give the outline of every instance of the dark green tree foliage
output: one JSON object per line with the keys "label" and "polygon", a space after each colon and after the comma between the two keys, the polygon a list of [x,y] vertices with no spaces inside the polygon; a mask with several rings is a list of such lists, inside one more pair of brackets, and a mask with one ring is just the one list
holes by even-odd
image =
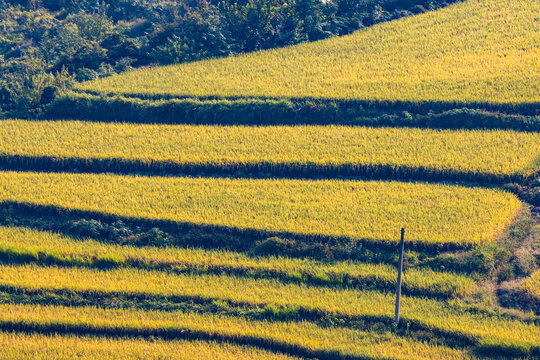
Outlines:
{"label": "dark green tree foliage", "polygon": [[36,116],[40,115],[41,107],[52,102],[58,93],[67,89],[71,86],[71,78],[65,69],[56,73],[52,73],[47,71],[44,60],[33,51],[27,50],[16,61],[2,62],[0,66],[2,73],[0,80],[0,109],[13,110],[15,115],[23,116],[26,115]]}
{"label": "dark green tree foliage", "polygon": [[42,107],[54,99],[56,94],[68,87],[73,80],[84,81],[128,70],[132,67],[185,62],[289,45],[347,34],[362,27],[439,7],[460,0],[335,0],[324,2],[320,0],[179,0],[175,1],[157,0],[0,0],[0,113],[7,112],[12,116],[33,116],[41,113]]}
{"label": "dark green tree foliage", "polygon": [[154,47],[156,48],[150,52],[150,57],[160,63],[176,63],[192,61],[212,57],[225,56],[231,53],[229,44],[230,40],[230,36],[222,27],[222,17],[216,8],[211,6],[210,3],[201,1],[192,8],[187,8],[185,15],[175,21],[174,26],[169,26],[161,31],[169,32],[164,44],[159,44],[158,40]]}
{"label": "dark green tree foliage", "polygon": [[225,16],[225,26],[230,29],[231,36],[238,41],[234,44],[236,51],[251,51],[270,48],[276,46],[283,46],[292,44],[307,40],[306,34],[302,32],[302,22],[299,18],[293,2],[288,3],[280,0],[263,0],[259,1],[250,1],[243,5],[232,1],[224,1],[220,5]]}

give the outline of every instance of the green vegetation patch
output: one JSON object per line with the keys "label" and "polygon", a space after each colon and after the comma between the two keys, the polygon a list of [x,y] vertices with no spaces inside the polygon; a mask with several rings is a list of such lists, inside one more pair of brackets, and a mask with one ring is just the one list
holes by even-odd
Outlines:
{"label": "green vegetation patch", "polygon": [[97,95],[69,92],[56,99],[46,112],[46,118],[76,119],[106,122],[177,124],[259,125],[296,125],[300,124],[321,125],[331,124],[373,126],[401,126],[425,128],[466,129],[511,129],[525,131],[540,131],[540,117],[536,114],[537,106],[525,106],[477,105],[468,108],[461,104],[395,103],[368,103],[356,101],[313,99],[261,99],[257,98],[227,99],[203,99],[193,98],[148,100],[134,97]]}

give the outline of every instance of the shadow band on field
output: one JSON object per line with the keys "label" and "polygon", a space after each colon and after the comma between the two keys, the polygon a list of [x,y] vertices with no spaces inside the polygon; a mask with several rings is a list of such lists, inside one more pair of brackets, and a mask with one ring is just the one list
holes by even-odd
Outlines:
{"label": "shadow band on field", "polygon": [[[130,309],[168,311],[180,311],[188,313],[217,314],[259,321],[286,322],[308,321],[320,327],[343,327],[383,333],[391,329],[394,335],[407,338],[413,338],[418,341],[431,342],[435,339],[440,344],[454,348],[471,349],[482,356],[498,358],[503,354],[511,358],[527,355],[540,355],[540,346],[533,346],[524,349],[510,344],[483,344],[478,337],[425,324],[421,320],[408,319],[406,315],[402,317],[398,329],[393,327],[393,317],[385,315],[351,315],[339,313],[331,313],[318,309],[299,307],[281,309],[271,304],[254,304],[208,297],[175,295],[167,296],[153,294],[129,292],[56,289],[34,289],[0,284],[0,292],[4,303],[19,304],[32,304],[75,307],[94,306],[111,309]],[[193,330],[185,329],[137,329],[133,332],[124,333],[125,328],[106,327],[111,332],[88,331],[92,326],[83,325],[83,330],[76,332],[61,328],[57,329],[57,333],[74,333],[80,335],[151,337],[159,337],[165,339],[184,339],[179,335]],[[257,338],[267,344],[249,340],[245,343],[239,343],[302,356],[333,359],[340,358],[341,354],[336,352],[314,351],[307,348],[298,353],[296,344],[276,343],[271,339]],[[12,322],[0,321],[0,330],[16,331],[48,332],[47,328],[41,328],[36,324],[21,322],[23,328],[11,327]],[[251,337],[231,335],[235,338],[251,339]],[[72,325],[66,324],[56,324],[61,327]],[[206,340],[205,336],[199,337],[192,338]],[[37,326],[37,328],[29,328],[25,326]]]}
{"label": "shadow band on field", "polygon": [[[273,322],[304,321],[311,322],[322,328],[329,327],[339,327],[384,332],[392,328],[394,320],[392,316],[380,315],[352,315],[336,312],[327,312],[321,309],[296,306],[286,308],[269,303],[257,304],[226,299],[200,296],[180,295],[164,295],[130,292],[85,290],[51,289],[47,288],[35,289],[0,284],[0,292],[3,296],[3,302],[17,304],[31,304],[76,307],[95,306],[108,309],[135,309],[147,311],[153,310],[170,312],[177,311],[193,313],[211,313],[244,318],[248,320],[269,321]],[[422,321],[405,318],[401,319],[399,328],[394,330],[396,335],[414,337],[420,340],[436,340],[449,346],[466,347],[475,345],[477,341],[474,337],[426,325]]]}
{"label": "shadow band on field", "polygon": [[[85,268],[95,270],[106,270],[126,268],[131,268],[152,271],[159,271],[179,275],[223,275],[253,279],[253,280],[264,279],[277,280],[284,284],[303,284],[313,287],[318,287],[342,289],[342,288],[380,291],[387,292],[395,290],[395,283],[394,279],[383,278],[375,274],[365,275],[352,275],[345,273],[329,273],[322,277],[318,274],[307,271],[296,271],[292,272],[282,269],[263,268],[248,266],[239,267],[209,263],[195,264],[185,261],[160,263],[150,259],[136,258],[128,258],[116,259],[103,256],[93,256],[86,254],[66,254],[66,256],[52,252],[46,252],[0,247],[0,263],[21,265],[26,264],[36,264],[42,266],[55,266],[67,268]],[[435,287],[419,287],[405,280],[401,287],[406,295],[435,299],[440,301],[460,297],[452,288],[442,289]],[[95,241],[104,241],[101,239],[91,238]],[[62,230],[55,232],[62,234]]]}
{"label": "shadow band on field", "polygon": [[[290,322],[308,321],[322,328],[333,327],[342,327],[378,333],[384,333],[391,329],[394,335],[406,338],[413,338],[418,341],[435,341],[439,344],[456,348],[464,349],[478,345],[478,340],[474,337],[425,325],[421,321],[402,318],[398,329],[392,327],[394,319],[390,316],[380,315],[354,315],[327,313],[321,310],[298,307],[291,309],[286,308],[280,309],[270,304],[254,305],[250,303],[238,302],[216,298],[208,298],[193,296],[163,296],[154,294],[110,292],[83,290],[31,289],[0,285],[0,293],[3,297],[3,303],[50,306],[82,307],[95,306],[106,309],[129,309],[147,311],[180,311],[184,313],[215,314],[245,319],[251,321]],[[168,339],[175,339],[180,338],[174,333],[163,333],[159,335],[149,334],[145,336],[156,336]],[[112,332],[104,335],[125,336],[121,333]],[[3,325],[0,320],[0,330]],[[259,344],[248,343],[255,346]],[[268,310],[271,305],[272,311]]]}
{"label": "shadow band on field", "polygon": [[[64,335],[91,336],[113,338],[132,338],[174,340],[205,341],[211,341],[255,347],[266,350],[305,358],[325,360],[368,360],[381,359],[377,357],[353,355],[344,354],[338,351],[312,349],[296,344],[260,337],[246,335],[224,334],[180,327],[174,328],[158,328],[150,329],[146,328],[126,327],[99,326],[79,324],[55,323],[42,324],[33,322],[0,320],[0,330],[4,332],[50,335]],[[486,358],[499,359],[503,356],[507,358],[520,358],[524,356],[540,354],[537,347],[530,352],[519,352],[519,349],[503,346],[494,346],[476,345],[472,347],[462,347],[468,349],[477,354]],[[385,357],[384,360],[392,360],[398,358]]]}
{"label": "shadow band on field", "polygon": [[[309,358],[328,359],[346,359],[355,360],[372,358],[342,354],[340,351],[310,349],[303,346],[261,337],[233,334],[227,334],[190,329],[185,327],[165,328],[143,328],[107,326],[100,326],[85,324],[54,323],[42,324],[32,322],[7,320],[0,320],[0,330],[4,331],[46,334],[70,334],[82,336],[149,338],[160,338],[166,340],[184,339],[189,340],[208,340],[222,342],[229,342],[240,345],[253,346],[272,351]],[[497,344],[493,345],[483,344],[476,337],[426,326],[419,321],[402,318],[399,329],[393,329],[392,333],[397,336],[425,342],[431,342],[435,339],[440,344],[458,349],[469,350],[484,357],[497,359],[504,355],[509,358],[540,354],[540,347],[534,345],[529,349],[522,349],[511,344]],[[373,316],[368,315],[342,318],[333,316],[332,321],[352,324],[354,328],[370,331],[386,331],[392,327],[393,320],[392,316]],[[81,292],[46,290],[32,290],[20,289],[26,296],[44,296],[41,300],[46,300],[47,293],[54,300],[44,305],[78,306],[87,306],[86,301],[76,297],[86,294]],[[196,299],[186,300],[192,302],[181,308],[182,311],[193,312],[201,312],[200,306],[205,307],[205,303],[197,303]],[[273,318],[267,312],[263,312],[266,321],[297,321],[294,319]],[[65,295],[76,298],[77,302],[70,304],[58,299]],[[308,320],[321,327],[337,325],[326,325],[319,320],[313,318]],[[242,314],[234,314],[222,312],[227,316],[246,317]],[[132,306],[121,306],[115,308],[141,308],[136,305]],[[28,302],[15,300],[7,303],[19,303],[23,304]],[[148,301],[154,300],[143,294],[143,300]],[[89,293],[93,297],[100,295],[96,293]],[[169,302],[175,300],[170,298],[163,298]],[[112,298],[114,304],[118,298]]]}
{"label": "shadow band on field", "polygon": [[441,129],[511,129],[519,131],[540,131],[540,119],[536,115],[538,111],[538,104],[507,105],[501,106],[494,104],[424,103],[400,103],[351,101],[316,99],[271,99],[257,98],[223,99],[178,98],[151,100],[132,97],[95,95],[80,93],[70,93],[55,100],[41,118],[75,119],[100,122],[117,122],[143,124],[237,125],[249,126],[302,125],[336,125],[386,127],[407,127]]}
{"label": "shadow band on field", "polygon": [[513,182],[524,182],[535,177],[536,173],[526,176],[516,174],[510,175],[470,172],[451,169],[447,170],[418,166],[418,167],[395,165],[375,164],[326,164],[291,162],[276,163],[268,162],[245,163],[241,162],[220,164],[216,163],[182,163],[171,161],[160,161],[113,158],[92,158],[88,159],[71,157],[66,158],[45,156],[0,155],[0,170],[51,172],[86,173],[96,174],[107,173],[126,175],[133,174],[149,176],[180,176],[224,178],[229,177],[237,178],[280,179],[355,179],[400,181],[445,182],[466,182],[480,184],[498,185]]}
{"label": "shadow band on field", "polygon": [[228,343],[259,348],[269,351],[307,358],[314,358],[322,360],[374,360],[374,357],[346,355],[336,351],[315,350],[295,344],[255,336],[218,333],[179,327],[175,328],[157,328],[153,329],[130,327],[99,326],[78,324],[56,323],[43,324],[21,321],[0,321],[0,329],[5,332],[21,332],[31,334],[56,335],[66,335],[91,336],[113,338],[135,338],[152,339],[159,338],[165,340],[214,341],[220,343]]}
{"label": "shadow band on field", "polygon": [[[186,246],[199,248],[218,248],[246,252],[253,251],[256,245],[271,238],[279,238],[283,244],[282,248],[276,249],[282,255],[319,258],[323,255],[331,253],[334,259],[362,259],[364,252],[369,251],[370,261],[378,261],[375,253],[379,252],[385,254],[383,261],[388,261],[386,255],[391,254],[392,260],[397,250],[399,229],[396,229],[396,239],[358,239],[347,237],[337,237],[324,235],[304,234],[281,231],[272,231],[250,228],[240,228],[217,225],[210,225],[175,221],[121,216],[95,211],[80,210],[51,205],[43,205],[25,202],[3,201],[0,205],[0,221],[6,225],[27,226],[41,230],[65,232],[71,236],[68,225],[72,222],[83,219],[91,219],[111,223],[119,221],[131,226],[146,229],[158,228],[174,236],[173,246]],[[463,250],[472,248],[466,244],[452,243],[437,244],[417,240],[406,243],[407,250],[420,251],[437,254],[443,251]],[[273,248],[264,248],[272,254]],[[322,256],[327,260],[333,259]]]}
{"label": "shadow band on field", "polygon": [[323,97],[251,96],[247,95],[237,96],[221,96],[217,95],[201,96],[195,96],[187,94],[180,94],[176,95],[166,94],[122,93],[88,90],[75,90],[80,94],[86,94],[99,97],[121,97],[153,101],[168,100],[219,101],[242,102],[256,101],[275,102],[289,102],[298,106],[302,105],[315,107],[318,104],[330,104],[337,108],[357,108],[368,111],[378,111],[382,110],[396,112],[409,111],[424,115],[434,111],[446,111],[465,108],[472,109],[480,109],[485,111],[498,112],[510,115],[518,115],[531,116],[540,115],[540,103],[536,102],[526,103],[495,103],[487,102],[435,101],[431,100],[425,101],[374,100],[350,99],[343,99],[327,97]]}

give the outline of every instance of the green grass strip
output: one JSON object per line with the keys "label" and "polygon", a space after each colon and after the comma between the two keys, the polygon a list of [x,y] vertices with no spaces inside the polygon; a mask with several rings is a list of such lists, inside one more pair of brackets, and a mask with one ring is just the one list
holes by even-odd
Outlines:
{"label": "green grass strip", "polygon": [[540,116],[535,115],[538,106],[533,104],[521,105],[468,104],[468,107],[462,104],[404,103],[374,103],[358,101],[311,99],[282,99],[276,100],[252,98],[248,99],[205,99],[195,98],[143,99],[136,97],[98,95],[86,93],[68,92],[55,100],[43,115],[44,118],[57,119],[76,119],[100,122],[117,122],[151,124],[193,124],[232,125],[325,125],[332,124],[347,125],[405,127],[444,129],[511,129],[523,131],[540,131]]}

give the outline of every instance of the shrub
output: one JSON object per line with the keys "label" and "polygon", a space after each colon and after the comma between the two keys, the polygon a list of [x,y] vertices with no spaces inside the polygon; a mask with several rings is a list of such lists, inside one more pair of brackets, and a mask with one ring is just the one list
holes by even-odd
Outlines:
{"label": "shrub", "polygon": [[109,225],[107,231],[108,229],[109,236],[114,239],[120,239],[128,237],[132,235],[133,235],[133,230],[123,222],[119,220]]}
{"label": "shrub", "polygon": [[76,236],[81,237],[86,237],[95,238],[99,239],[108,235],[108,231],[107,226],[102,224],[100,221],[92,219],[88,220],[84,219],[72,221],[68,226],[68,230]]}
{"label": "shrub", "polygon": [[94,70],[86,68],[81,68],[76,72],[75,79],[76,81],[80,82],[92,80],[98,78],[98,73]]}
{"label": "shrub", "polygon": [[494,270],[499,263],[504,259],[510,257],[510,252],[495,243],[486,243],[471,251],[469,259],[468,259],[471,267],[479,271],[484,273],[488,273]]}
{"label": "shrub", "polygon": [[282,255],[290,253],[292,249],[297,248],[297,242],[290,240],[277,237],[271,237],[259,242],[258,241],[255,247],[254,252],[259,255]]}
{"label": "shrub", "polygon": [[153,228],[146,232],[141,234],[138,246],[139,245],[148,246],[159,246],[163,247],[172,245],[174,239],[168,234],[164,232],[158,228]]}

